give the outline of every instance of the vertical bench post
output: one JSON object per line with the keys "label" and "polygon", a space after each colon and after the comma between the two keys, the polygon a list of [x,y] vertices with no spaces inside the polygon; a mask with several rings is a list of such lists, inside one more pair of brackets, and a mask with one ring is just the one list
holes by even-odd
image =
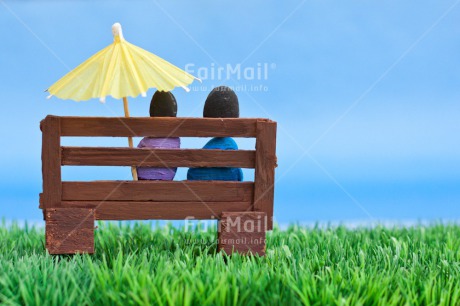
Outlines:
{"label": "vertical bench post", "polygon": [[276,166],[276,122],[270,121],[261,121],[263,120],[257,122],[256,151],[255,185],[254,196],[254,211],[259,212],[265,212],[267,219],[267,230],[272,230],[273,224],[274,182],[274,170]]}
{"label": "vertical bench post", "polygon": [[41,125],[42,133],[42,165],[43,187],[43,207],[45,214],[46,230],[46,248],[50,254],[94,253],[94,210],[82,208],[62,208],[61,154],[61,147],[60,143],[61,129],[60,118],[53,116],[47,116]]}
{"label": "vertical bench post", "polygon": [[42,165],[43,187],[43,205],[44,209],[51,208],[57,208],[61,206],[62,193],[61,172],[61,152],[60,139],[61,135],[60,128],[60,117],[48,116],[42,121],[41,130],[42,128]]}

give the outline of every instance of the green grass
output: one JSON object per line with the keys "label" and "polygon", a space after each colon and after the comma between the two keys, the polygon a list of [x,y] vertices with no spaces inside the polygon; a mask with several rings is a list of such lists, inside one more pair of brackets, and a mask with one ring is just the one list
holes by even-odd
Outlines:
{"label": "green grass", "polygon": [[[400,228],[391,229],[383,228],[351,230],[342,227],[326,229],[309,229],[292,226],[286,231],[275,230],[268,236],[266,257],[224,256],[216,252],[214,228],[205,232],[185,233],[179,229],[168,227],[153,230],[146,224],[123,225],[103,223],[96,232],[96,255],[52,257],[44,252],[44,234],[42,229],[0,225],[0,304],[52,304],[57,305],[104,304],[216,305],[282,304],[287,305],[311,304],[364,305],[460,305],[460,227],[452,225],[435,225],[428,227]],[[204,243],[189,244],[189,239],[204,240]]]}

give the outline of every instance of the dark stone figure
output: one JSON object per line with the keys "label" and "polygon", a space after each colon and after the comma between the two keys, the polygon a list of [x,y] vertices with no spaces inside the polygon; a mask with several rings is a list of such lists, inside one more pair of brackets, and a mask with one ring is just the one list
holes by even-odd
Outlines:
{"label": "dark stone figure", "polygon": [[150,109],[149,111],[151,117],[177,117],[177,104],[176,100],[174,96],[171,92],[156,91],[152,98],[150,105]]}
{"label": "dark stone figure", "polygon": [[203,117],[208,118],[239,118],[239,105],[238,98],[234,91],[230,88],[225,86],[221,86],[213,89],[208,96],[205,103],[203,113]]}
{"label": "dark stone figure", "polygon": [[[238,99],[233,90],[225,86],[221,86],[213,89],[206,99],[203,113],[203,117],[208,118],[239,118],[239,108]],[[190,168],[187,173],[187,180],[211,180],[234,181],[243,181],[243,174],[241,168],[219,167],[215,167],[211,168]],[[208,149],[235,150],[239,149],[236,143],[231,137],[218,137],[210,140],[203,148]]]}
{"label": "dark stone figure", "polygon": [[[169,92],[156,91],[152,98],[150,105],[150,117],[177,117],[177,103],[173,94]],[[177,170],[177,168],[166,168],[144,167],[137,167],[139,181],[140,180],[173,180]],[[167,138],[151,137],[144,137],[138,145],[138,148],[172,149],[180,149],[180,138],[176,137]]]}

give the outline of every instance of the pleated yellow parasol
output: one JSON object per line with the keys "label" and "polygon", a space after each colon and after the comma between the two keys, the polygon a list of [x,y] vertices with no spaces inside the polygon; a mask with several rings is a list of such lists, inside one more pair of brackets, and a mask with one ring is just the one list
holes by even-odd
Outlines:
{"label": "pleated yellow parasol", "polygon": [[[88,59],[48,88],[49,98],[53,96],[63,99],[69,99],[77,101],[82,101],[97,97],[103,103],[108,95],[118,99],[123,99],[125,116],[129,117],[128,101],[127,97],[145,96],[148,88],[155,88],[160,91],[170,91],[176,87],[181,87],[187,91],[190,91],[186,86],[193,82],[197,78],[155,55],[126,41],[123,36],[120,23],[115,23],[112,27],[114,42]],[[132,167],[133,177],[137,181],[136,169]],[[133,147],[132,137],[128,137],[129,146]]]}

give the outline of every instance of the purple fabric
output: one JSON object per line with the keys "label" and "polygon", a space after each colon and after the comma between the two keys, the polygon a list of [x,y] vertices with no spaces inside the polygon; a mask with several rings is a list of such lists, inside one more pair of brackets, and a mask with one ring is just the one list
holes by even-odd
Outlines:
{"label": "purple fabric", "polygon": [[[177,170],[177,168],[166,168],[144,167],[137,167],[138,175],[139,180],[173,180]],[[144,137],[138,145],[138,148],[144,148],[167,149],[180,149],[180,138],[176,137],[172,138],[162,138]]]}

